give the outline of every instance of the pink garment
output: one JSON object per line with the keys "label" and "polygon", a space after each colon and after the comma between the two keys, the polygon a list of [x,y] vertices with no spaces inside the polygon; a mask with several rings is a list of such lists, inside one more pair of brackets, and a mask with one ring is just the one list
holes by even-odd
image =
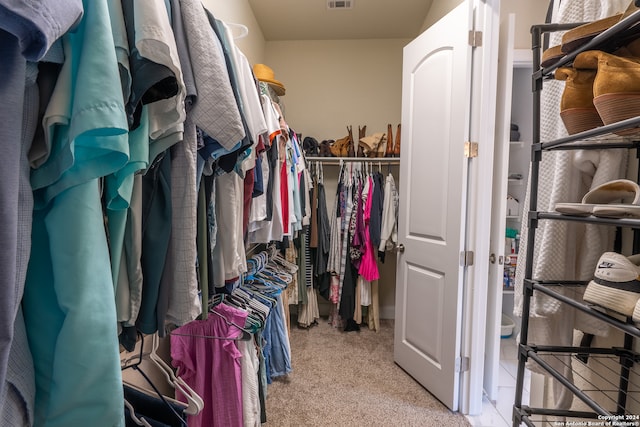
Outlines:
{"label": "pink garment", "polygon": [[289,233],[290,218],[289,217],[289,193],[288,182],[287,165],[286,160],[281,167],[280,173],[281,177],[280,184],[280,193],[282,208],[283,231],[285,234]]}
{"label": "pink garment", "polygon": [[[201,396],[205,404],[203,410],[197,415],[188,417],[188,427],[243,427],[243,419],[241,360],[242,355],[233,339],[242,335],[242,330],[234,325],[244,326],[247,316],[247,312],[222,303],[214,307],[207,320],[196,320],[176,329],[171,336],[171,354],[173,367],[178,368],[178,375],[197,393]],[[230,340],[202,338],[207,336],[232,338]],[[185,397],[176,392],[178,400],[186,402]]]}
{"label": "pink garment", "polygon": [[365,247],[358,272],[366,281],[371,281],[379,279],[379,272],[376,260],[376,255],[371,240],[369,230],[369,224],[373,197],[368,197],[373,194],[373,188],[374,184],[373,179],[369,176],[369,188],[364,212],[365,232],[364,230],[365,238]]}
{"label": "pink garment", "polygon": [[330,295],[329,299],[331,303],[337,304],[339,300],[340,286],[340,280],[339,276],[335,275],[331,275],[330,286]]}

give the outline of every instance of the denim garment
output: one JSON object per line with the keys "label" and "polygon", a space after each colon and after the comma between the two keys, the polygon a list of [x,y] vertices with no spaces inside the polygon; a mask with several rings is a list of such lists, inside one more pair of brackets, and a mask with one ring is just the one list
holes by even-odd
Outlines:
{"label": "denim garment", "polygon": [[267,383],[270,384],[275,377],[286,375],[292,371],[291,367],[290,344],[288,338],[284,316],[284,308],[281,296],[279,294],[277,306],[271,310],[266,322],[263,336],[266,342],[263,350],[266,368]]}

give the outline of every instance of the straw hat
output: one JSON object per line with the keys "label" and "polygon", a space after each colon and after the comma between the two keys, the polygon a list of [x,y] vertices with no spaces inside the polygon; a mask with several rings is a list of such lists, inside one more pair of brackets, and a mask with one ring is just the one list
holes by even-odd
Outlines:
{"label": "straw hat", "polygon": [[275,79],[275,73],[271,68],[264,64],[254,64],[253,71],[257,79],[260,81],[268,83],[274,90],[277,95],[281,96],[285,95],[286,90],[283,84],[279,81]]}

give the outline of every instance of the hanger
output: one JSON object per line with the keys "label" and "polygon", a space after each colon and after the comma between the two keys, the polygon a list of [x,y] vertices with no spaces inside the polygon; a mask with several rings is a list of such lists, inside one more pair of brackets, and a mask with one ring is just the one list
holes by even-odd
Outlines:
{"label": "hanger", "polygon": [[299,269],[298,265],[292,263],[284,258],[279,254],[278,254],[272,259],[275,263],[279,264],[285,268],[292,274],[296,273]]}
{"label": "hanger", "polygon": [[238,288],[233,291],[233,293],[246,302],[247,306],[247,311],[249,316],[254,316],[253,318],[260,327],[264,324],[268,315],[271,309],[261,302],[256,299],[254,295],[250,293],[247,289]]}
{"label": "hanger", "polygon": [[242,327],[238,325],[234,322],[229,321],[224,315],[214,310],[211,310],[211,312],[222,318],[229,326],[233,326],[246,333],[250,335],[252,333],[251,332]]}
{"label": "hanger", "polygon": [[223,337],[206,335],[186,334],[177,333],[171,332],[170,335],[198,338],[207,339],[227,340],[230,341],[248,341],[252,339],[252,334],[243,331],[243,335],[237,338]]}
{"label": "hanger", "polygon": [[225,22],[227,23],[224,23],[230,28],[235,30],[239,30],[239,34],[234,34],[233,37],[236,40],[241,39],[247,36],[249,32],[249,30],[247,26],[242,24]]}
{"label": "hanger", "polygon": [[153,427],[143,418],[138,418],[135,413],[135,411],[132,405],[125,399],[124,402],[125,406],[129,411],[131,420],[137,425],[143,426],[146,427]]}
{"label": "hanger", "polygon": [[159,346],[159,337],[155,332],[152,336],[152,348],[149,355],[150,359],[159,369],[164,375],[170,385],[175,389],[181,392],[187,400],[188,407],[184,411],[190,415],[196,415],[201,412],[204,407],[204,401],[182,378],[176,377],[173,371],[156,352]]}
{"label": "hanger", "polygon": [[[141,393],[148,394],[149,394],[149,390],[138,385],[124,381],[123,380],[123,384],[127,386],[126,387]],[[182,407],[184,411],[187,407],[187,403],[179,401],[174,398],[168,396],[164,396],[166,400],[172,404],[172,405]]]}
{"label": "hanger", "polygon": [[140,367],[143,359],[144,336],[139,330],[137,333],[139,338],[140,346],[140,351],[138,355],[133,359],[127,359],[127,363],[129,360],[133,360],[137,359],[135,363],[130,364],[125,364],[125,366],[121,367],[121,370],[129,369],[133,369],[140,373],[156,394],[161,400],[184,426],[187,427],[187,425],[183,418],[177,413],[173,406],[169,404],[165,397],[159,390],[153,382],[148,376]]}

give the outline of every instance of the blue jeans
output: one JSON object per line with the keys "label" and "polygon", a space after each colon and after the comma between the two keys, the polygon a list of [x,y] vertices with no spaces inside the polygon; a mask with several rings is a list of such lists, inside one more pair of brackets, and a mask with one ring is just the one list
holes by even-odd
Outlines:
{"label": "blue jeans", "polygon": [[271,310],[266,322],[264,334],[267,343],[264,348],[267,378],[268,383],[272,383],[272,378],[285,375],[291,372],[290,348],[284,315],[284,308],[281,295],[279,295],[276,306]]}

